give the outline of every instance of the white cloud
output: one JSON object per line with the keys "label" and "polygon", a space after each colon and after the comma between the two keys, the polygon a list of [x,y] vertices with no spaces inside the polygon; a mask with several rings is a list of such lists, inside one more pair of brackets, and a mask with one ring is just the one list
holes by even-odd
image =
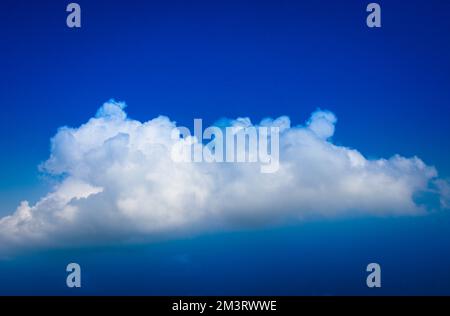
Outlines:
{"label": "white cloud", "polygon": [[450,207],[450,185],[449,181],[441,179],[438,179],[434,181],[434,182],[440,195],[440,203],[442,208],[449,209]]}
{"label": "white cloud", "polygon": [[[196,231],[275,223],[312,217],[329,217],[350,214],[388,215],[393,214],[421,214],[427,210],[414,202],[414,195],[427,190],[437,176],[436,169],[426,165],[418,158],[406,158],[396,155],[389,159],[369,160],[356,150],[334,145],[330,140],[334,133],[336,118],[332,112],[316,111],[304,126],[291,127],[289,118],[265,119],[259,125],[280,127],[280,167],[277,173],[262,174],[258,165],[221,163],[175,163],[170,159],[171,133],[176,124],[165,117],[161,116],[144,123],[126,118],[125,104],[109,101],[87,123],[77,128],[62,127],[51,141],[51,156],[41,167],[44,172],[64,178],[53,191],[32,206],[24,200],[13,214],[0,219],[0,251],[6,252],[29,247],[59,247],[153,240]],[[441,191],[447,194],[441,201],[448,206],[448,183],[439,180]],[[229,123],[234,124],[250,123],[250,119],[238,119]]]}

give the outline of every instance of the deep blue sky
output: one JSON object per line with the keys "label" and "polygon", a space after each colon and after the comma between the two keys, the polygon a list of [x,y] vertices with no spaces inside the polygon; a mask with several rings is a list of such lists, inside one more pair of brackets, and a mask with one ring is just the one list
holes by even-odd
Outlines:
{"label": "deep blue sky", "polygon": [[[289,115],[294,124],[303,123],[317,107],[333,111],[339,119],[334,139],[336,143],[356,148],[369,157],[388,157],[396,153],[406,156],[416,155],[437,168],[442,177],[450,177],[449,119],[450,115],[450,1],[379,1],[382,7],[382,29],[370,29],[365,25],[367,1],[137,1],[78,1],[82,8],[82,29],[68,29],[65,23],[67,1],[4,1],[0,4],[0,94],[2,110],[0,117],[0,215],[11,213],[22,199],[34,201],[48,189],[48,183],[38,172],[37,165],[49,156],[49,139],[61,125],[77,126],[93,116],[100,105],[110,98],[127,101],[129,116],[142,121],[163,114],[188,127],[197,116],[211,123],[221,117],[249,116],[255,121],[267,116]],[[334,222],[317,222],[266,231],[236,232],[130,248],[48,252],[20,257],[0,264],[0,293],[70,293],[64,286],[66,261],[81,262],[85,275],[82,293],[203,294],[365,294],[450,293],[450,217],[446,214],[436,214],[423,218],[347,219]],[[383,289],[373,292],[365,288],[365,265],[372,261],[380,262],[383,268]],[[32,284],[45,277],[47,281],[41,285]]]}

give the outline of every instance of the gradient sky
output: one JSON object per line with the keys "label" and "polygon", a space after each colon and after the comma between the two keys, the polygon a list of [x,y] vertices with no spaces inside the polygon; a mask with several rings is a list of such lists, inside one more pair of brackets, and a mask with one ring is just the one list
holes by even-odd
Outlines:
{"label": "gradient sky", "polygon": [[[184,126],[191,126],[194,118],[201,117],[208,124],[222,117],[249,116],[256,121],[268,116],[289,115],[294,124],[303,123],[316,108],[330,109],[338,116],[338,123],[334,142],[358,149],[369,158],[416,155],[438,169],[441,178],[450,178],[449,118],[450,114],[450,1],[379,1],[382,7],[382,29],[369,29],[365,23],[367,1],[137,1],[78,1],[82,9],[82,29],[68,29],[65,24],[67,1],[2,1],[0,13],[0,95],[3,112],[0,116],[0,216],[10,214],[24,198],[34,202],[48,190],[51,181],[39,173],[37,166],[48,158],[50,139],[61,125],[78,126],[94,115],[101,104],[111,98],[126,101],[128,116],[144,121],[163,113]],[[349,218],[326,221],[314,221],[285,227],[211,234],[141,246],[49,251],[28,254],[0,262],[0,294],[377,294],[450,294],[450,215],[440,212],[423,217]],[[65,288],[65,264],[78,261],[83,269],[83,288],[76,290]],[[381,263],[383,288],[375,290],[365,287],[365,266],[370,262]]]}

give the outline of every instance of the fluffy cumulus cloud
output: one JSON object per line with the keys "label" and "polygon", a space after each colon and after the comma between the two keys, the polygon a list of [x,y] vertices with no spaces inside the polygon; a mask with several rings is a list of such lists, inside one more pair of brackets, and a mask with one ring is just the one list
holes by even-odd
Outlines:
{"label": "fluffy cumulus cloud", "polygon": [[[292,126],[288,117],[263,120],[258,126],[278,126],[280,130],[280,166],[276,173],[261,173],[258,164],[220,163],[176,163],[171,158],[171,149],[175,141],[171,136],[176,124],[167,117],[161,116],[146,122],[141,122],[127,118],[123,103],[111,101],[101,107],[94,118],[77,128],[61,127],[52,140],[50,158],[40,166],[43,171],[60,179],[55,189],[32,206],[26,201],[22,201],[14,213],[0,219],[0,252],[31,248],[115,244],[125,242],[152,241],[201,231],[282,223],[310,218],[342,216],[350,214],[386,215],[419,214],[426,212],[426,207],[415,202],[418,194],[429,191],[432,183],[442,192],[441,205],[448,207],[449,183],[438,179],[435,168],[428,166],[417,157],[407,158],[396,155],[388,159],[369,160],[355,149],[334,145],[331,140],[337,119],[332,112],[316,111],[304,125]],[[249,119],[239,119],[227,122],[231,125],[251,124]]]}

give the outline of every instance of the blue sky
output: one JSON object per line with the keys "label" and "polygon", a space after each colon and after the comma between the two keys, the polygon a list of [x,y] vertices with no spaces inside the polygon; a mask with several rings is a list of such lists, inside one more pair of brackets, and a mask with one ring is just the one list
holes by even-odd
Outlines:
{"label": "blue sky", "polygon": [[[249,116],[256,122],[266,117],[289,116],[293,124],[302,124],[316,108],[328,109],[339,117],[333,143],[356,148],[368,158],[390,157],[396,153],[406,157],[417,155],[429,166],[435,166],[443,180],[450,177],[448,136],[450,132],[450,44],[448,40],[450,3],[443,1],[382,1],[382,29],[369,29],[365,24],[365,1],[192,1],[78,1],[82,9],[82,29],[66,28],[65,3],[56,1],[19,2],[6,0],[2,4],[0,19],[2,46],[0,53],[0,93],[3,113],[0,117],[0,175],[0,216],[11,214],[23,199],[35,202],[49,191],[54,181],[38,171],[37,166],[49,157],[50,139],[61,125],[78,126],[94,116],[98,108],[110,98],[126,101],[128,117],[145,122],[163,113],[183,126],[191,126],[193,118],[200,117],[209,125],[222,117]],[[77,294],[65,287],[65,265],[70,261],[79,262],[83,268],[84,282],[80,294],[443,294],[450,294],[450,252],[449,216],[444,210],[426,216],[348,217],[331,220],[318,220],[280,227],[201,234],[147,245],[53,250],[40,250],[0,262],[0,293]],[[373,260],[383,266],[383,288],[373,292],[365,287],[365,265]],[[34,282],[44,277],[49,280],[40,286]]]}

